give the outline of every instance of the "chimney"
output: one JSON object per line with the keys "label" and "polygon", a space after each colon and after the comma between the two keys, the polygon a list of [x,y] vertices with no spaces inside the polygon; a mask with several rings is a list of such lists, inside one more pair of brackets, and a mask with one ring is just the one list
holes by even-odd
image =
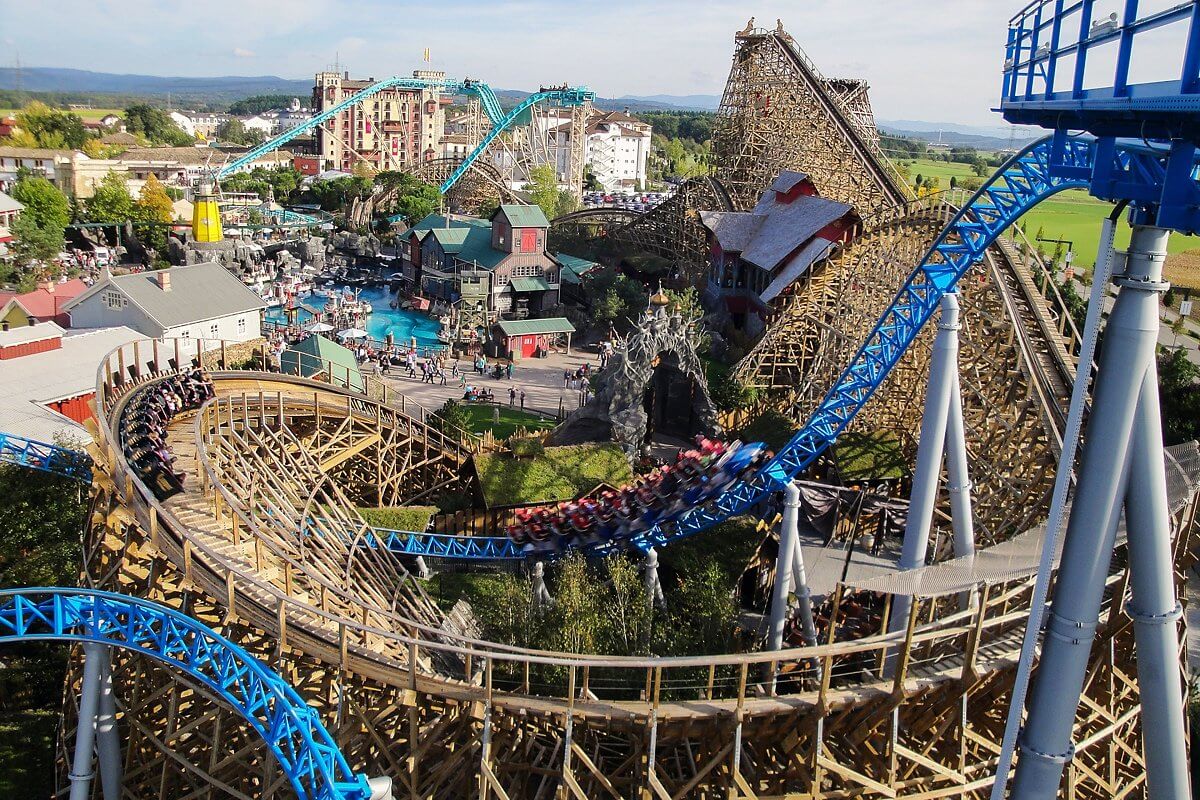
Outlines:
{"label": "chimney", "polygon": [[155,271],[155,280],[160,289],[165,292],[169,292],[171,288],[170,274],[168,269]]}
{"label": "chimney", "polygon": [[54,291],[54,282],[48,279],[44,279],[37,282],[36,285],[37,289],[44,290],[52,294]]}

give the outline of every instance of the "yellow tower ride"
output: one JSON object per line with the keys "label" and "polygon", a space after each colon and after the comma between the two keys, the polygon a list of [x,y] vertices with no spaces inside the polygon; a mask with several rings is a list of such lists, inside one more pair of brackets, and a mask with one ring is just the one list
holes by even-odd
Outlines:
{"label": "yellow tower ride", "polygon": [[193,241],[209,243],[223,241],[223,236],[218,199],[210,182],[202,181],[198,186],[195,194],[192,227]]}

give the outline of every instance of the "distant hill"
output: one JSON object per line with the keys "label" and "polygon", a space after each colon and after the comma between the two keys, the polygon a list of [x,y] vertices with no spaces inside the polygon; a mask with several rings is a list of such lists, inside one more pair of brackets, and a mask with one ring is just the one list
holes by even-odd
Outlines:
{"label": "distant hill", "polygon": [[[0,68],[0,90],[22,89],[27,92],[90,93],[131,97],[163,98],[169,93],[178,104],[227,105],[236,100],[255,95],[291,95],[304,99],[311,95],[313,84],[311,79],[294,80],[271,76],[178,77],[107,73],[65,68],[31,67],[18,71],[12,68]],[[602,110],[623,110],[627,108],[632,112],[656,110],[711,110],[716,108],[715,102],[709,107],[691,100],[709,98],[705,95],[676,98],[679,102],[673,104],[665,94],[661,99],[651,97],[597,98],[595,105]],[[496,92],[504,107],[514,106],[529,95],[528,91],[497,88]]]}
{"label": "distant hill", "polygon": [[996,151],[1005,150],[1011,147],[1019,149],[1040,136],[1035,135],[1031,137],[1020,131],[1016,138],[968,134],[946,131],[936,132],[898,129],[889,125],[877,123],[880,131],[887,134],[932,143],[938,142],[953,147],[966,147],[984,151]]}
{"label": "distant hill", "polygon": [[716,111],[720,103],[720,96],[714,95],[688,95],[684,96],[668,95],[660,95],[640,96],[626,95],[613,102],[635,102],[653,104],[668,110]]}
{"label": "distant hill", "polygon": [[312,80],[292,80],[271,76],[166,77],[130,74],[115,74],[72,69],[38,67],[17,69],[0,67],[0,89],[21,90],[35,92],[88,92],[156,97],[170,94],[183,102],[193,99],[210,102],[219,101],[230,101],[258,94],[289,94],[303,98],[311,96]]}

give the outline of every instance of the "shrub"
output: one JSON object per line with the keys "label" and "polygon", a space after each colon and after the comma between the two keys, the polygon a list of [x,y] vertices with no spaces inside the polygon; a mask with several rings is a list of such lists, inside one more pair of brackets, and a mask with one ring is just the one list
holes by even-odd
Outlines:
{"label": "shrub", "polygon": [[431,517],[438,512],[438,507],[421,505],[421,506],[387,507],[380,508],[372,507],[358,507],[358,511],[368,525],[383,529],[421,532],[425,530]]}
{"label": "shrub", "polygon": [[767,410],[744,427],[739,434],[739,438],[746,442],[762,441],[770,448],[777,451],[781,448],[791,439],[796,427],[792,421],[779,412],[772,410]]}
{"label": "shrub", "polygon": [[545,448],[541,455],[517,460],[506,454],[480,454],[475,457],[475,463],[487,504],[492,506],[546,501],[550,502],[570,499],[590,490],[602,482],[617,485],[631,482],[632,474],[627,460],[617,444],[604,443]]}

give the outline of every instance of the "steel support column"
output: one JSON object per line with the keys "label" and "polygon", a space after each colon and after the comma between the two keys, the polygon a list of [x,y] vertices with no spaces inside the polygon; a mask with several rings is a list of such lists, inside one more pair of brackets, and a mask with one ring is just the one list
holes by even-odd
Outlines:
{"label": "steel support column", "polygon": [[[938,331],[932,349],[929,377],[908,514],[899,566],[900,570],[914,569],[925,565],[929,534],[936,503],[954,391],[957,385],[957,370],[959,311],[957,295],[948,291],[941,300],[941,313],[937,326]],[[903,630],[907,623],[912,598],[908,595],[895,595],[889,621],[889,632]]]}
{"label": "steel support column", "polygon": [[100,707],[101,677],[106,648],[102,645],[89,642],[83,645],[85,656],[78,711],[74,754],[70,776],[70,800],[89,800],[93,770],[93,757],[97,716]]}
{"label": "steel support column", "polygon": [[[1047,617],[1043,650],[1028,706],[1028,718],[1020,739],[1020,754],[1012,796],[1021,800],[1055,797],[1065,765],[1073,755],[1072,735],[1076,712],[1098,623],[1102,597],[1123,503],[1128,494],[1135,436],[1145,436],[1156,425],[1143,419],[1148,404],[1157,405],[1155,351],[1160,324],[1158,316],[1159,294],[1167,288],[1161,281],[1169,231],[1140,225],[1134,229],[1124,269],[1114,280],[1120,288],[1106,330],[1075,495],[1076,501],[1071,509],[1052,608]],[[1133,504],[1139,528],[1154,527],[1159,511],[1144,499]],[[1136,485],[1140,492],[1165,493],[1165,477],[1161,470],[1141,477]],[[1133,539],[1152,536],[1154,531],[1136,530],[1130,515],[1131,567],[1136,577]],[[1155,548],[1153,542],[1135,548],[1153,563]],[[1138,459],[1141,466],[1156,451],[1161,458],[1161,440]],[[1150,796],[1173,800],[1186,797],[1172,792]],[[1156,602],[1145,587],[1140,597],[1149,604]],[[1146,636],[1139,625],[1139,642]],[[1162,480],[1156,488],[1149,482]]]}

